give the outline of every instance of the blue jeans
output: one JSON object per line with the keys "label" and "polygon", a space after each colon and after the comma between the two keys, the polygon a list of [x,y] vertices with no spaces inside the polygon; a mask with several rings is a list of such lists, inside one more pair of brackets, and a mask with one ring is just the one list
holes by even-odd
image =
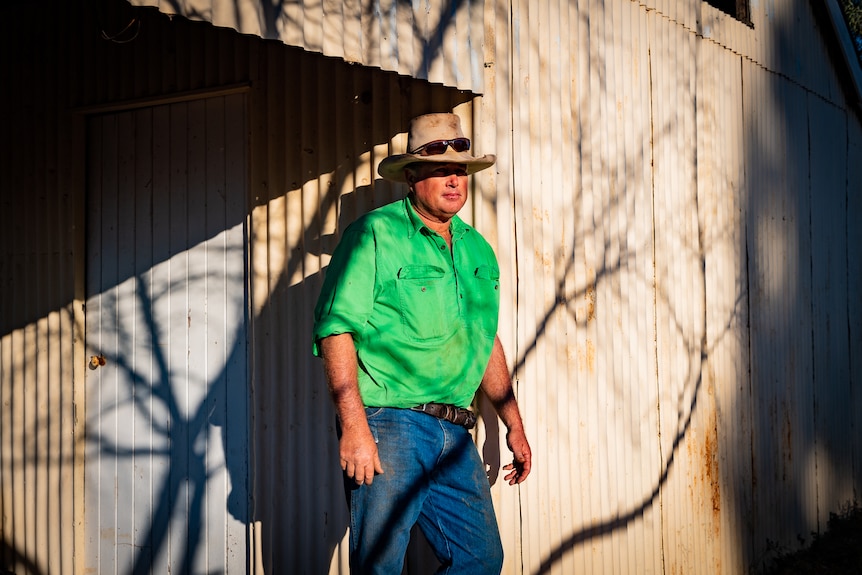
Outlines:
{"label": "blue jeans", "polygon": [[368,408],[366,412],[371,431],[376,440],[384,473],[376,476],[371,485],[357,486],[352,480],[345,478],[350,512],[350,562],[352,575],[367,574],[396,575],[401,573],[412,526],[418,524],[442,565],[438,572],[450,575],[499,575],[502,568],[503,552],[485,469],[471,436],[465,428],[426,414],[406,409]]}

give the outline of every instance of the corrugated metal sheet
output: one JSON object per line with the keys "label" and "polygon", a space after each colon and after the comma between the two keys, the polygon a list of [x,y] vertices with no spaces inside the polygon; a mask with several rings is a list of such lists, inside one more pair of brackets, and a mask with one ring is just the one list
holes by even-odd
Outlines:
{"label": "corrugated metal sheet", "polygon": [[749,116],[748,149],[747,175],[751,189],[748,217],[749,280],[751,316],[751,351],[753,428],[752,459],[754,477],[772,487],[756,500],[755,532],[775,533],[779,541],[790,543],[795,534],[817,529],[817,498],[813,424],[813,342],[798,335],[811,333],[812,277],[810,272],[811,246],[808,241],[810,214],[808,142],[792,135],[808,132],[808,117],[805,91],[779,78],[761,74],[751,65],[745,64],[743,83],[748,87],[745,102]]}
{"label": "corrugated metal sheet", "polygon": [[[71,573],[76,534],[74,521],[81,508],[75,495],[81,478],[74,465],[81,451],[75,441],[75,404],[83,397],[73,381],[81,373],[74,360],[83,354],[74,347],[75,338],[82,336],[80,306],[76,296],[78,266],[74,256],[75,232],[70,223],[79,212],[68,187],[82,171],[75,164],[81,159],[72,146],[74,129],[63,117],[63,104],[40,94],[55,94],[64,89],[54,66],[30,66],[20,58],[21,46],[12,47],[4,41],[0,50],[0,69],[20,83],[17,90],[5,90],[1,97],[3,108],[0,153],[0,376],[0,566],[16,573]],[[10,7],[0,29],[0,37],[11,39],[21,11]],[[33,45],[31,54],[39,59],[51,55],[61,67],[68,61],[45,44]],[[58,26],[46,22],[45,33],[59,32]]]}
{"label": "corrugated metal sheet", "polygon": [[86,506],[84,522],[87,535],[84,571],[103,574],[209,571],[245,573],[248,558],[246,527],[249,515],[249,447],[247,354],[246,209],[248,174],[245,94],[238,93],[94,116],[88,120],[87,253],[86,347],[89,360],[86,389]]}
{"label": "corrugated metal sheet", "polygon": [[861,157],[851,158],[847,156],[847,111],[808,93],[807,98],[810,143],[809,158],[811,181],[819,183],[817,189],[810,189],[810,219],[812,296],[813,386],[813,435],[816,439],[817,499],[817,525],[820,530],[827,524],[830,514],[859,497],[854,485],[854,461],[845,455],[853,451],[853,440],[847,433],[853,424],[853,414],[844,403],[854,395],[854,383],[850,376],[851,366],[847,319],[851,299],[859,299],[859,293],[850,291],[845,270],[849,251],[858,249],[859,244],[848,243],[848,232],[855,218],[846,211],[848,200],[848,162],[858,162]]}
{"label": "corrugated metal sheet", "polygon": [[253,342],[255,519],[259,547],[255,561],[268,572],[305,573],[345,572],[347,563],[346,534],[347,516],[337,458],[334,414],[322,375],[320,362],[309,353],[312,313],[326,265],[341,231],[360,214],[401,196],[405,189],[382,182],[376,174],[376,164],[393,149],[403,150],[407,142],[403,130],[412,116],[431,110],[446,110],[460,105],[468,132],[473,133],[470,101],[455,91],[347,65],[334,59],[316,58],[269,43],[266,52],[267,70],[255,83],[262,88],[253,109],[253,195],[255,204],[251,212],[251,246]]}
{"label": "corrugated metal sheet", "polygon": [[711,521],[706,533],[713,546],[707,572],[739,573],[746,570],[746,557],[751,557],[752,476],[750,459],[739,457],[738,447],[749,441],[751,425],[747,318],[748,314],[747,270],[738,263],[746,261],[745,213],[746,205],[743,152],[745,148],[743,133],[741,58],[728,57],[718,45],[706,42],[699,45],[697,67],[697,200],[706,296],[706,357],[702,359],[701,374],[704,393],[699,405],[712,417],[701,463],[709,473],[699,486],[708,492],[699,511]]}
{"label": "corrugated metal sheet", "polygon": [[[696,85],[698,74],[697,40],[691,30],[655,12],[648,24],[650,35],[651,105],[655,255],[655,300],[658,377],[658,410],[662,471],[666,478],[663,485],[658,483],[662,516],[661,525],[665,567],[669,572],[689,571],[695,573],[714,570],[713,534],[712,491],[716,486],[709,445],[715,445],[715,411],[698,403],[705,398],[703,361],[707,355],[703,250],[697,199],[697,148]],[[691,565],[688,558],[696,549],[700,559],[699,565]]]}
{"label": "corrugated metal sheet", "polygon": [[[862,380],[862,359],[858,352],[862,347],[862,297],[848,297],[848,322],[849,330],[850,378],[854,385],[850,397],[846,399],[851,416],[849,428],[847,436],[851,444],[850,451],[853,466],[854,488],[859,496],[859,475],[862,471],[862,441],[857,440],[862,433],[862,395],[854,384]],[[858,213],[862,206],[862,162],[852,161],[853,158],[862,158],[862,125],[848,121],[847,157],[849,161],[847,168],[847,213],[849,218]],[[848,293],[854,294],[862,283],[862,257],[857,249],[848,251]],[[848,236],[847,247],[862,245],[862,226],[850,225],[848,220],[847,232]]]}
{"label": "corrugated metal sheet", "polygon": [[311,2],[261,2],[257,0],[226,1],[222,0],[128,0],[132,5],[157,7],[164,13],[209,22],[217,26],[232,28],[242,33],[278,40],[291,46],[356,63],[479,93],[483,92],[483,74],[482,45],[484,41],[483,2],[479,0],[460,0],[441,2],[404,2],[396,0],[353,0],[346,2],[331,0]]}
{"label": "corrugated metal sheet", "polygon": [[[649,69],[645,11],[626,3],[593,7],[589,12],[561,5],[524,4],[514,9],[513,34],[514,184],[517,263],[517,315],[516,371],[525,419],[536,439],[536,474],[523,486],[524,562],[543,572],[565,573],[626,571],[635,556],[644,570],[660,565],[660,517],[651,501],[661,475],[657,412],[643,407],[657,404],[654,307],[639,302],[653,300],[652,204],[649,174]],[[517,559],[507,564],[507,572],[517,572]]]}
{"label": "corrugated metal sheet", "polygon": [[[345,63],[206,25],[147,11],[130,42],[108,42],[102,36],[128,23],[131,7],[105,3],[92,10],[63,10],[42,29],[51,40],[42,44],[46,61],[58,64],[39,73],[18,63],[3,46],[4,68],[35,88],[25,97],[7,100],[23,114],[6,117],[9,133],[22,134],[17,147],[3,146],[2,335],[0,373],[2,385],[2,565],[21,574],[85,572],[89,556],[102,572],[111,564],[122,566],[144,554],[182,570],[184,535],[179,523],[183,502],[194,507],[194,485],[181,486],[169,509],[159,508],[159,471],[149,471],[148,452],[157,468],[168,436],[178,450],[184,437],[177,428],[155,428],[153,441],[143,429],[123,426],[137,411],[120,418],[108,404],[99,409],[94,384],[85,409],[84,386],[85,366],[84,325],[95,322],[96,309],[84,316],[85,218],[86,118],[113,115],[135,117],[131,111],[228,93],[248,92],[248,209],[234,206],[229,215],[248,221],[250,355],[251,359],[249,432],[250,515],[227,516],[243,508],[243,497],[225,502],[208,489],[210,511],[196,526],[207,531],[207,546],[194,543],[186,558],[203,570],[207,553],[218,553],[218,515],[229,521],[242,518],[248,534],[248,556],[225,557],[224,561],[248,563],[248,572],[323,572],[343,568],[346,518],[334,450],[333,414],[318,365],[309,353],[310,311],[337,228],[371,207],[398,197],[404,190],[377,183],[374,167],[391,149],[404,149],[406,121],[416,114],[461,106],[467,129],[473,131],[469,94]],[[110,452],[112,437],[95,422],[112,416],[118,434],[146,438],[122,446],[136,452],[142,477],[118,473],[118,492],[105,491],[99,499],[96,477],[112,479],[105,473],[91,475],[85,503],[83,463],[97,465],[100,439]],[[197,246],[165,253],[155,249],[151,270],[140,270],[144,277],[160,277],[167,262],[184,257],[201,264]],[[227,468],[223,448],[206,449],[209,472],[223,478]],[[117,209],[128,215],[136,209],[131,196],[120,195]],[[103,532],[91,521],[101,505],[105,510]],[[175,208],[156,201],[151,208],[157,216]],[[171,312],[158,325],[188,318]],[[158,520],[147,526],[147,501]],[[191,228],[171,226],[164,234],[185,233]],[[116,530],[109,525],[113,506],[118,506]],[[122,290],[128,282],[116,282],[107,292]],[[172,129],[181,128],[172,114],[166,121]],[[143,487],[151,472],[153,496]],[[91,234],[88,249],[102,249]],[[225,553],[245,548],[241,545],[224,548]],[[20,19],[33,17],[22,6]],[[103,536],[108,546],[94,547]],[[202,366],[190,358],[190,369]]]}
{"label": "corrugated metal sheet", "polygon": [[[403,151],[408,118],[423,112],[456,109],[480,152],[497,152],[498,166],[477,176],[466,216],[497,246],[503,272],[501,329],[534,451],[534,474],[518,489],[500,483],[497,473],[507,457],[504,437],[487,411],[475,438],[490,469],[506,555],[505,573],[742,573],[757,569],[776,548],[792,550],[862,486],[862,396],[853,384],[862,377],[860,232],[851,222],[862,209],[862,128],[829,61],[816,12],[804,1],[752,3],[752,28],[699,1],[488,2],[483,9],[483,98],[313,53],[362,52],[365,32],[408,7],[398,2],[364,15],[357,4],[283,5],[282,27],[301,50],[229,30],[263,15],[243,8],[225,29],[107,0],[95,4],[53,3],[35,44],[20,30],[49,8],[17,4],[0,31],[0,64],[23,88],[2,91],[5,133],[19,136],[0,153],[0,444],[2,565],[18,573],[82,573],[90,549],[85,521],[84,448],[94,448],[82,425],[99,416],[83,393],[85,370],[85,268],[89,267],[85,230],[86,119],[202,97],[221,90],[246,92],[249,172],[247,206],[235,209],[247,223],[249,364],[249,464],[248,572],[280,573],[346,572],[346,526],[331,409],[318,361],[309,354],[310,313],[337,235],[356,216],[404,193],[376,177],[375,165],[392,151]],[[419,547],[410,552],[410,573],[425,573],[433,564]],[[239,502],[231,501],[201,525],[214,529]],[[12,55],[32,49],[45,65],[34,69]],[[118,210],[131,210],[131,198],[120,197]],[[211,22],[221,4],[198,18]],[[134,19],[142,25],[116,37]]]}
{"label": "corrugated metal sheet", "polygon": [[[839,444],[812,405],[820,395],[846,396],[852,353],[835,335],[834,320],[855,291],[816,260],[846,261],[841,247],[850,245],[838,206],[811,208],[821,189],[853,193],[834,180],[847,176],[840,121],[829,112],[846,104],[822,39],[811,24],[816,16],[805,2],[752,5],[753,29],[701,2],[605,2],[553,3],[513,2],[508,42],[500,42],[503,17],[496,18],[495,89],[482,98],[498,123],[497,152],[512,141],[512,159],[503,154],[496,189],[514,208],[517,286],[515,363],[521,401],[532,436],[540,438],[534,474],[516,502],[500,488],[503,516],[521,517],[521,544],[506,571],[570,573],[740,573],[767,559],[775,547],[796,548],[800,537],[824,527],[822,512],[853,499],[848,487],[861,479],[820,445],[820,438]],[[810,124],[823,118],[835,140],[809,139]],[[824,384],[814,365],[840,363],[834,385]],[[828,411],[840,419],[859,415],[859,406],[839,407],[831,399]],[[498,111],[510,104],[512,123]],[[811,50],[793,49],[803,37]]]}

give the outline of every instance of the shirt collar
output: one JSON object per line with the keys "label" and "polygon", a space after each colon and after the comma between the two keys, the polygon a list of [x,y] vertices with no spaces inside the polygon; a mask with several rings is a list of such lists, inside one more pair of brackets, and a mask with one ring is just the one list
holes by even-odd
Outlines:
{"label": "shirt collar", "polygon": [[[410,239],[424,228],[428,228],[431,231],[424,223],[416,212],[408,197],[405,196],[403,200],[404,209],[409,223],[407,231],[408,239]],[[454,215],[450,222],[450,230],[452,234],[453,240],[461,237],[471,229],[458,215]]]}

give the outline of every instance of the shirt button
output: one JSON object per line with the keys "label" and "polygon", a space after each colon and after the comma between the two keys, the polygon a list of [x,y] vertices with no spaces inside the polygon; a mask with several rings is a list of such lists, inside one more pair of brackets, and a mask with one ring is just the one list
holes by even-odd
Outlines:
{"label": "shirt button", "polygon": [[441,245],[440,248],[441,251],[446,249],[446,246],[445,245]]}

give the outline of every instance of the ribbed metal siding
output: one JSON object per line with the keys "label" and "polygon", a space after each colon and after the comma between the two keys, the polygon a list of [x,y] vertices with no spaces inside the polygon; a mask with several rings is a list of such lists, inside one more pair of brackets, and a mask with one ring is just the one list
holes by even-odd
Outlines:
{"label": "ribbed metal siding", "polygon": [[[658,377],[658,413],[664,483],[657,482],[658,496],[655,502],[661,505],[662,541],[664,568],[671,573],[680,571],[696,573],[716,569],[712,561],[714,536],[711,490],[716,488],[711,449],[715,444],[715,410],[708,404],[702,363],[709,353],[705,346],[706,328],[704,257],[697,198],[697,113],[698,41],[690,29],[660,13],[652,13],[648,24],[650,32],[651,107],[655,254],[655,300]],[[689,557],[696,553],[700,560],[692,563]]]}
{"label": "ribbed metal siding", "polygon": [[[141,98],[172,91],[250,82],[250,154],[249,229],[251,405],[250,446],[252,508],[249,520],[250,571],[274,573],[316,573],[344,569],[347,560],[340,546],[346,530],[346,515],[336,455],[333,413],[318,361],[310,355],[311,313],[327,259],[342,228],[364,211],[400,196],[405,190],[379,183],[375,165],[392,150],[403,150],[406,140],[403,133],[409,119],[416,114],[464,105],[466,129],[471,129],[469,96],[454,90],[413,81],[283,46],[181,19],[170,21],[158,14],[149,14],[133,54],[121,47],[87,54],[95,61],[120,70],[148,69],[152,83],[142,84],[123,74],[83,94],[88,100]],[[175,57],[165,58],[164,47],[169,45]]]}
{"label": "ribbed metal siding", "polygon": [[100,115],[88,120],[86,356],[102,358],[104,365],[91,367],[86,376],[86,450],[85,571],[107,574],[189,571],[245,572],[247,559],[248,477],[248,421],[246,245],[247,151],[246,98],[240,93]]}
{"label": "ribbed metal siding", "polygon": [[742,101],[742,58],[728,56],[723,48],[711,42],[703,42],[698,45],[697,76],[697,199],[706,295],[706,353],[701,365],[703,395],[698,404],[710,417],[701,463],[705,479],[697,484],[704,492],[699,511],[710,523],[704,533],[712,547],[704,566],[705,572],[736,573],[746,571],[746,557],[751,557],[752,476],[750,459],[740,455],[740,450],[750,442],[751,418],[749,378],[747,269],[740,262],[746,262],[746,235],[745,218],[747,198],[745,185]]}
{"label": "ribbed metal siding", "polygon": [[[858,353],[862,346],[862,298],[850,296],[848,300],[848,315],[850,358],[850,377],[853,384],[850,397],[846,398],[851,417],[848,437],[853,468],[854,485],[857,495],[860,491],[859,477],[862,472],[862,394],[855,382],[862,381],[862,356]],[[849,122],[847,149],[847,210],[848,218],[862,210],[862,162],[852,160],[856,158],[862,158],[862,127],[859,123]],[[849,294],[859,293],[862,282],[862,253],[851,246],[862,246],[862,226],[850,225],[848,219],[848,273],[847,277]]]}
{"label": "ribbed metal siding", "polygon": [[[85,157],[85,117],[222,92],[249,88],[249,229],[251,404],[252,515],[248,517],[249,569],[277,573],[342,571],[346,562],[340,544],[347,526],[334,447],[333,414],[317,360],[310,356],[310,316],[325,263],[340,230],[360,213],[402,195],[405,190],[377,182],[376,164],[392,150],[404,151],[406,122],[415,114],[460,108],[469,134],[481,132],[472,122],[471,95],[363,67],[179,18],[169,20],[155,11],[137,12],[122,2],[85,10],[70,5],[46,23],[45,68],[30,68],[3,44],[4,67],[33,89],[24,96],[3,100],[20,112],[3,118],[11,134],[22,134],[15,147],[4,143],[2,254],[0,269],[3,288],[0,375],[2,402],[2,564],[19,573],[72,573],[82,569],[91,543],[84,535],[83,448],[99,434],[86,434],[83,388],[86,361],[83,344]],[[141,19],[141,28],[130,43],[112,43],[100,37],[127,24],[131,15]],[[24,6],[15,21],[31,20],[33,8]],[[86,505],[91,517],[97,503],[90,494]],[[243,501],[231,501],[231,511],[242,508]]]}
{"label": "ribbed metal siding", "polygon": [[[513,2],[509,21],[502,6],[495,11],[494,86],[481,101],[498,125],[498,205],[512,204],[517,277],[515,362],[519,396],[536,453],[534,474],[515,498],[499,487],[503,518],[521,522],[521,544],[504,571],[576,573],[739,573],[755,567],[769,554],[767,540],[794,549],[797,535],[824,528],[823,512],[850,501],[862,478],[836,446],[858,450],[858,440],[841,442],[830,422],[860,417],[859,402],[847,387],[858,338],[848,344],[840,315],[855,306],[857,288],[843,279],[840,261],[854,262],[837,196],[853,194],[842,129],[851,118],[810,5],[803,2],[752,4],[753,29],[703,2]],[[834,398],[850,396],[853,402],[839,407]],[[499,109],[511,106],[511,122]],[[822,194],[827,204],[811,207]]]}
{"label": "ribbed metal siding", "polygon": [[760,74],[754,66],[746,64],[743,79],[748,107],[747,163],[750,192],[748,219],[749,279],[751,315],[751,366],[753,423],[752,450],[753,473],[759,483],[771,486],[756,497],[754,533],[774,533],[778,541],[791,541],[794,533],[816,529],[817,504],[815,456],[813,450],[813,343],[806,335],[812,332],[811,246],[808,240],[810,215],[808,142],[793,135],[808,133],[806,95],[801,89],[776,77]]}
{"label": "ribbed metal siding", "polygon": [[[80,478],[72,465],[74,405],[67,393],[79,393],[84,359],[73,330],[82,325],[82,130],[67,109],[228,85],[250,85],[250,257],[253,465],[255,505],[249,526],[253,562],[271,572],[344,572],[345,515],[336,465],[332,413],[317,362],[308,353],[311,306],[336,235],[355,216],[404,192],[375,180],[374,167],[390,150],[403,151],[406,120],[419,112],[457,108],[482,151],[498,153],[498,167],[481,174],[468,215],[498,248],[504,275],[501,326],[536,457],[533,476],[517,490],[497,481],[493,488],[506,550],[506,573],[745,572],[765,557],[767,539],[791,549],[860,483],[862,396],[841,378],[859,379],[862,265],[857,252],[862,143],[858,117],[848,110],[807,2],[756,4],[751,29],[701,2],[614,2],[488,4],[485,95],[475,107],[464,94],[175,18],[169,23],[150,10],[141,35],[125,46],[102,43],[92,12],[56,7],[61,17],[43,22],[44,69],[17,65],[16,50],[0,49],[3,66],[33,91],[9,100],[4,125],[25,136],[3,149],[0,367],[3,537],[45,573],[72,572],[73,503],[82,505]],[[507,457],[502,437],[483,425],[476,436],[485,458]],[[5,25],[32,20],[31,8],[23,7]],[[841,220],[841,186],[848,215]]]}
{"label": "ribbed metal siding", "polygon": [[852,452],[854,438],[846,433],[853,425],[854,413],[847,408],[846,401],[854,395],[855,382],[850,378],[851,358],[847,326],[848,310],[851,303],[846,294],[854,293],[851,298],[859,299],[858,292],[850,292],[846,274],[849,251],[858,251],[859,244],[848,243],[849,227],[855,227],[856,216],[850,216],[846,210],[848,199],[848,163],[859,161],[860,157],[848,157],[844,152],[847,148],[847,112],[809,93],[807,102],[812,120],[810,127],[810,148],[811,180],[820,184],[816,189],[811,189],[812,301],[815,401],[814,406],[814,435],[817,439],[818,505],[818,529],[827,524],[831,513],[858,497],[853,481],[854,461],[846,455]]}
{"label": "ribbed metal siding", "polygon": [[[653,291],[649,129],[649,72],[646,13],[633,4],[617,3],[580,8],[575,4],[516,3],[512,23],[513,189],[517,246],[517,315],[516,376],[525,418],[535,449],[535,474],[522,488],[523,562],[531,572],[577,573],[627,571],[639,565],[645,572],[660,565],[659,514],[650,503],[661,475],[657,412],[657,396],[653,305]],[[519,572],[517,557],[506,564],[506,572]]]}
{"label": "ribbed metal siding", "polygon": [[[63,104],[50,96],[64,89],[54,66],[32,66],[30,58],[21,58],[22,47],[12,45],[13,29],[26,19],[27,11],[10,5],[0,27],[0,68],[17,86],[3,91],[0,100],[3,109],[0,154],[0,566],[16,573],[71,573],[75,538],[75,517],[80,508],[75,496],[80,477],[73,465],[80,450],[75,441],[74,403],[81,399],[81,389],[74,384],[81,371],[75,364],[74,340],[81,335],[80,299],[76,302],[75,230],[68,224],[78,211],[70,185],[81,172],[76,163],[79,159],[73,147],[74,126],[63,118]],[[30,55],[40,60],[51,57],[59,68],[68,65],[65,52],[56,53],[50,41],[29,45]],[[64,35],[60,26],[46,21],[43,32],[52,37]],[[58,22],[69,14],[60,6]]]}
{"label": "ribbed metal siding", "polygon": [[279,40],[291,46],[356,63],[475,92],[483,92],[483,62],[481,58],[483,38],[483,1],[469,0],[450,2],[404,2],[397,0],[356,0],[345,2],[330,0],[315,2],[261,2],[257,0],[240,0],[233,2],[214,0],[188,0],[179,3],[171,0],[129,0],[132,5],[158,7],[162,12],[210,22],[216,26],[233,28],[241,33]]}
{"label": "ribbed metal siding", "polygon": [[320,360],[311,355],[312,312],[329,257],[343,228],[364,212],[402,196],[406,189],[380,181],[375,166],[392,151],[403,151],[406,143],[405,127],[412,116],[432,110],[449,110],[457,106],[462,112],[467,132],[473,134],[470,102],[455,91],[317,57],[269,43],[263,56],[267,63],[266,74],[256,80],[258,102],[253,106],[253,209],[251,213],[251,245],[254,389],[255,527],[258,547],[255,562],[270,573],[306,573],[345,572],[347,563],[345,540],[347,517],[338,462],[334,413],[323,378]]}

